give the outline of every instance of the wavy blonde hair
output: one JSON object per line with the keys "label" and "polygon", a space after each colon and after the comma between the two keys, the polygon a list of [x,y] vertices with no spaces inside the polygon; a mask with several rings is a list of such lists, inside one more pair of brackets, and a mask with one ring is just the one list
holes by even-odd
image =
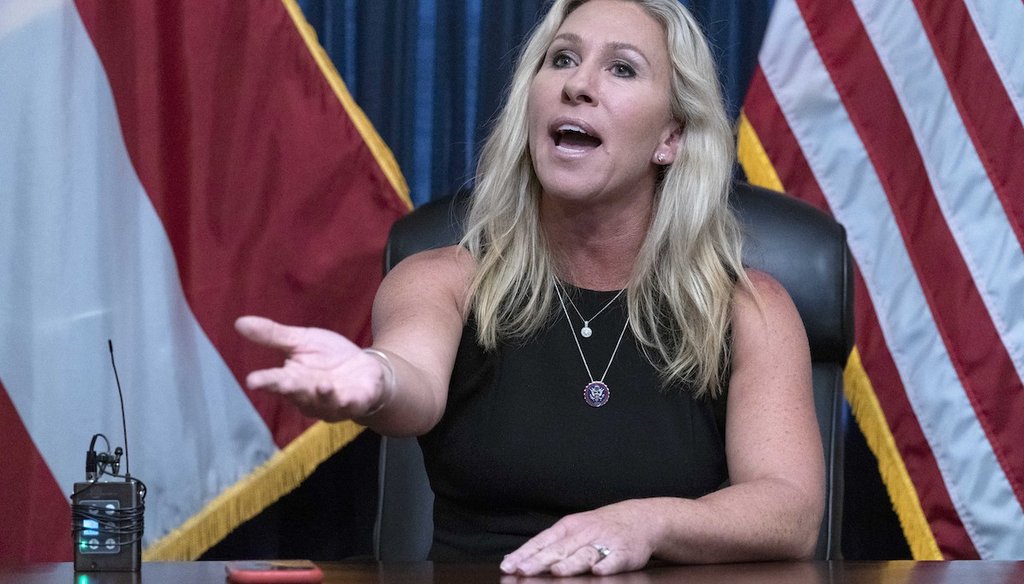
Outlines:
{"label": "wavy blonde hair", "polygon": [[[728,340],[732,297],[735,285],[750,285],[741,265],[741,235],[727,201],[734,159],[732,132],[723,105],[713,60],[699,26],[678,0],[634,0],[665,29],[672,70],[670,104],[674,118],[684,126],[676,161],[665,169],[657,185],[653,217],[630,278],[626,294],[630,324],[645,353],[660,372],[663,386],[675,382],[692,383],[696,396],[717,396],[727,380],[723,379],[730,358]],[[470,288],[472,307],[478,321],[478,341],[486,348],[494,349],[502,338],[527,337],[545,325],[554,308],[555,261],[543,235],[539,219],[541,187],[533,169],[528,146],[527,98],[531,81],[542,65],[549,46],[566,16],[588,0],[556,0],[521,50],[507,100],[482,151],[463,244],[479,263]]]}

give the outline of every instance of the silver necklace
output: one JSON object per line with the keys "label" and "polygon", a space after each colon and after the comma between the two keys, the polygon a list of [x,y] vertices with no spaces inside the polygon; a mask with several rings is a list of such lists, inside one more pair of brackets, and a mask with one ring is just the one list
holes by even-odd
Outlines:
{"label": "silver necklace", "polygon": [[567,319],[580,355],[588,375],[591,380],[584,388],[584,400],[589,406],[597,408],[606,404],[610,397],[610,388],[604,383],[605,379],[629,324],[628,316],[614,348],[608,363],[604,372],[599,380],[595,380],[587,361],[575,329],[571,322],[563,297],[562,293],[556,283],[556,293]]}
{"label": "silver necklace", "polygon": [[[569,296],[568,292],[564,292],[564,295],[575,312],[583,322],[583,326],[580,328],[579,333],[582,337],[587,338],[591,337],[593,333],[592,328],[588,324],[595,319],[620,297],[626,289],[622,289],[608,302],[592,316],[588,319],[584,318]],[[556,282],[556,290],[561,289],[560,285]],[[563,291],[559,291],[559,296],[561,301]]]}

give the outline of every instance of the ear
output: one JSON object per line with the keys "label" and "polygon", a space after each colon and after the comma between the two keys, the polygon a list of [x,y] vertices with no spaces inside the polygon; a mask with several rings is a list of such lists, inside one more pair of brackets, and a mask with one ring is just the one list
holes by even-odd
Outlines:
{"label": "ear", "polygon": [[679,145],[683,133],[684,123],[674,119],[671,124],[667,129],[663,138],[654,152],[652,162],[657,165],[667,166],[672,164],[676,160]]}

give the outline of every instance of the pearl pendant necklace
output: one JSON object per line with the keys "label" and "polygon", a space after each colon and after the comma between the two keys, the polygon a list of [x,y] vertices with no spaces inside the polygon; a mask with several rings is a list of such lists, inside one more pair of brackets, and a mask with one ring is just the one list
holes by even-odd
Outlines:
{"label": "pearl pendant necklace", "polygon": [[625,289],[620,290],[616,295],[592,316],[588,319],[583,317],[567,292],[563,291],[556,281],[556,291],[559,292],[559,297],[564,309],[563,293],[565,298],[578,316],[583,321],[583,325],[579,331],[580,337],[589,338],[593,335],[593,330],[588,324],[595,319],[621,296]]}
{"label": "pearl pendant necklace", "polygon": [[[565,315],[588,376],[592,380],[585,386],[583,396],[586,404],[595,408],[601,407],[610,401],[610,389],[604,380],[616,355],[629,323],[628,315],[608,363],[600,380],[595,380],[591,371],[575,329],[572,323],[561,291],[557,283],[555,287],[562,308]],[[584,320],[584,326],[580,331],[580,335],[587,337],[591,336],[592,330],[586,325],[588,321]],[[599,313],[609,306],[611,301],[603,307]],[[622,292],[621,291],[612,299],[612,303]]]}

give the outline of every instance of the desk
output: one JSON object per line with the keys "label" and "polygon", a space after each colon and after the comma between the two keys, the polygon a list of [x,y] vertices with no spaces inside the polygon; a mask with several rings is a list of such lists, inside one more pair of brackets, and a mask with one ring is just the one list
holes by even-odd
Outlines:
{"label": "desk", "polygon": [[[325,584],[425,584],[442,583],[475,584],[479,583],[524,584],[538,582],[622,584],[801,584],[863,583],[910,584],[956,584],[965,583],[1004,584],[1024,582],[1024,562],[971,561],[929,562],[901,561],[877,562],[834,561],[830,562],[757,563],[698,566],[665,566],[609,577],[586,576],[571,578],[522,578],[503,576],[495,564],[433,564],[426,562],[402,564],[379,564],[372,562],[319,563],[325,574]],[[221,584],[225,582],[224,562],[144,562],[141,574],[123,573],[74,574],[72,564],[50,564],[14,569],[0,569],[0,584]]]}

